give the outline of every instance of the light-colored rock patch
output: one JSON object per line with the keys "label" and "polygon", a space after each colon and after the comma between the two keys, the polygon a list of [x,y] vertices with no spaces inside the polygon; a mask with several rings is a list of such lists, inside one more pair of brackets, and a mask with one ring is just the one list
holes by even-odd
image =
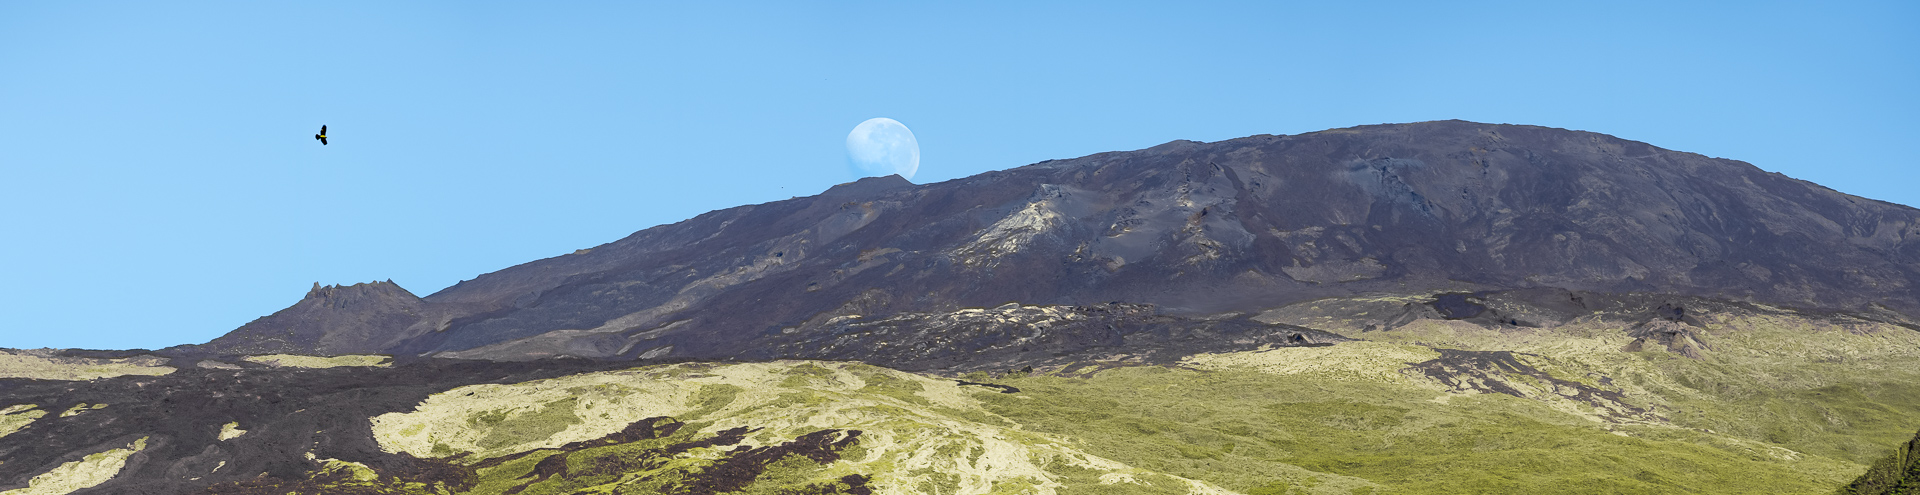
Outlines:
{"label": "light-colored rock patch", "polygon": [[104,408],[108,406],[107,404],[97,404],[79,403],[60,414],[59,417],[63,418],[76,416],[85,412]]}
{"label": "light-colored rock patch", "polygon": [[382,355],[346,355],[329,357],[286,354],[274,354],[272,355],[248,356],[243,360],[275,367],[294,368],[372,367],[391,367],[391,357]]}
{"label": "light-colored rock patch", "polygon": [[668,345],[646,351],[639,355],[637,359],[645,360],[658,358],[670,354],[673,349],[673,345]]}
{"label": "light-colored rock patch", "polygon": [[997,258],[1020,251],[1037,236],[1052,230],[1064,224],[1067,218],[1059,213],[1053,200],[1049,198],[1033,202],[981,231],[974,240],[954,250],[951,255],[962,263],[970,266],[994,264]]}
{"label": "light-colored rock patch", "polygon": [[147,437],[142,437],[125,448],[113,449],[88,455],[81,460],[65,463],[30,479],[29,487],[1,492],[0,495],[62,495],[101,484],[117,476],[124,467],[128,457],[146,447]]}

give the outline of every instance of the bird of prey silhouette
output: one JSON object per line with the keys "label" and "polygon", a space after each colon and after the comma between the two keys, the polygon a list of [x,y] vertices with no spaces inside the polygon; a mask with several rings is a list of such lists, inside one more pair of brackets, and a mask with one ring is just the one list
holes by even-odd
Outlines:
{"label": "bird of prey silhouette", "polygon": [[314,138],[322,142],[323,145],[327,145],[326,127],[327,126],[323,125],[319,133],[314,136]]}

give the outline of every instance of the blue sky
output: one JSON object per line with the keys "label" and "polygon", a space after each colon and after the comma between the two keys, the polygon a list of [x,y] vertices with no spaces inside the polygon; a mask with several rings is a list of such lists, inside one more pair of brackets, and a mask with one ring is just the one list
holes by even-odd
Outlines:
{"label": "blue sky", "polygon": [[[1142,148],[1176,139],[1212,141],[1257,134],[1292,134],[1365,124],[1451,119],[1582,129],[1753,164],[1860,196],[1920,205],[1912,143],[1920,142],[1920,9],[1915,2],[1409,2],[1087,3],[110,2],[0,2],[0,332],[0,347],[154,348],[205,341],[296,302],[310,286],[390,279],[422,296],[478,274],[599,244],[715,209],[809,195],[850,179],[844,145],[847,132],[869,117],[891,117],[910,127],[922,146],[918,183],[929,183],[1051,159]],[[321,124],[330,125],[330,146],[311,139]]]}

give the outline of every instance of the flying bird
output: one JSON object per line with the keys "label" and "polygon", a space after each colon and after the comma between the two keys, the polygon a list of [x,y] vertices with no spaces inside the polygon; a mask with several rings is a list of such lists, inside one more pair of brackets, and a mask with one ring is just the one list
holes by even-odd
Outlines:
{"label": "flying bird", "polygon": [[327,144],[326,127],[327,126],[323,125],[319,133],[314,136],[314,138],[322,142],[323,146]]}

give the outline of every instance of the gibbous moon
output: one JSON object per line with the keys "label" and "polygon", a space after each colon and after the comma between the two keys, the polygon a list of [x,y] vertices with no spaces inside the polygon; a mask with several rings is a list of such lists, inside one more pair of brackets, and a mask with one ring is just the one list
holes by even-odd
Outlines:
{"label": "gibbous moon", "polygon": [[910,180],[917,171],[920,154],[916,138],[910,130],[898,121],[883,117],[869,119],[856,126],[846,138],[849,161],[856,175],[863,177],[896,174]]}

